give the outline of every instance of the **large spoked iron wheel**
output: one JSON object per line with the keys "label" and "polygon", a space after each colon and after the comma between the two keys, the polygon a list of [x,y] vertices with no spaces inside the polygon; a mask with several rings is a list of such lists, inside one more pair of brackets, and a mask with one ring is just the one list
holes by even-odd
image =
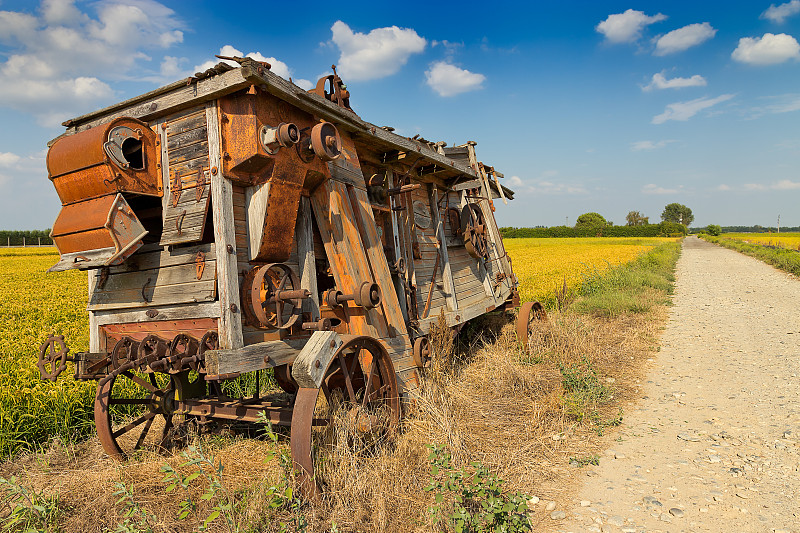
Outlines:
{"label": "large spoked iron wheel", "polygon": [[129,369],[102,381],[98,387],[94,408],[94,415],[98,436],[104,449],[111,457],[121,460],[129,459],[138,449],[164,449],[173,423],[173,412],[175,389],[172,378],[168,375]]}
{"label": "large spoked iron wheel", "polygon": [[334,424],[344,421],[363,437],[376,441],[392,439],[397,430],[400,417],[400,399],[394,368],[390,357],[381,343],[373,338],[361,336],[347,339],[332,360],[320,388],[298,388],[292,416],[291,435],[292,456],[301,490],[306,497],[313,498],[318,494],[319,486],[315,477],[312,450],[329,444],[335,430]]}
{"label": "large spoked iron wheel", "polygon": [[517,319],[516,329],[519,342],[527,349],[531,333],[535,323],[547,319],[547,314],[543,306],[539,301],[533,302],[526,302],[521,305]]}

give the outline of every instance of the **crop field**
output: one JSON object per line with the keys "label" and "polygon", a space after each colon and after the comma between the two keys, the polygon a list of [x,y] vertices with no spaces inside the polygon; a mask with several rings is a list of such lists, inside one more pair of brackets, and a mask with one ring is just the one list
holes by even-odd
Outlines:
{"label": "crop field", "polygon": [[552,302],[556,291],[561,290],[566,282],[568,292],[574,290],[586,276],[600,273],[615,265],[627,263],[635,259],[641,254],[661,244],[681,240],[678,238],[521,238],[504,240],[504,245],[508,254],[511,258],[514,271],[520,282],[520,301],[538,300],[547,303]]}
{"label": "crop field", "polygon": [[[54,383],[40,379],[36,363],[39,346],[49,333],[63,334],[72,353],[88,350],[87,283],[86,274],[78,271],[47,273],[46,269],[56,263],[58,256],[53,247],[37,248],[12,248],[0,250],[0,399],[0,457],[5,457],[21,448],[39,445],[54,437],[67,441],[76,440],[93,433],[92,410],[95,389],[93,383],[74,382],[69,375],[73,365]],[[505,244],[521,283],[521,300],[552,301],[554,291],[562,286],[565,278],[569,288],[574,288],[586,274],[594,274],[615,265],[628,262],[659,244],[677,239],[659,238],[634,239],[626,238],[604,238],[534,239],[506,239]]]}
{"label": "crop field", "polygon": [[759,244],[797,250],[800,250],[800,233],[723,233],[720,237],[726,239],[731,239],[745,242],[753,244]]}

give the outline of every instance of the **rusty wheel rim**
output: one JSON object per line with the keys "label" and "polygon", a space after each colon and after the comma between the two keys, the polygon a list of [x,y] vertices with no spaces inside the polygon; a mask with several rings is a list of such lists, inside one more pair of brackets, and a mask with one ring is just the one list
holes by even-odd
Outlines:
{"label": "rusty wheel rim", "polygon": [[174,387],[170,378],[164,374],[148,373],[131,368],[102,381],[98,387],[94,407],[94,416],[98,437],[106,453],[115,459],[122,460],[130,458],[138,449],[163,449],[169,432],[172,427],[174,396]]}
{"label": "rusty wheel rim", "polygon": [[299,277],[287,266],[280,263],[271,263],[251,270],[244,278],[243,305],[248,321],[252,322],[254,326],[276,329],[287,329],[296,323],[302,312],[302,298],[283,299],[276,297],[280,292],[297,290],[300,286]]}
{"label": "rusty wheel rim", "polygon": [[534,326],[535,322],[547,319],[547,314],[542,304],[537,301],[532,302],[526,302],[521,305],[517,319],[516,329],[519,342],[527,349],[531,332]]}
{"label": "rusty wheel rim", "polygon": [[[384,432],[379,438],[392,439],[396,433],[400,417],[400,400],[395,371],[390,357],[381,343],[369,337],[356,337],[351,339],[340,348],[330,364],[320,388],[299,388],[292,413],[291,440],[292,456],[301,491],[307,497],[312,498],[318,495],[320,488],[314,474],[312,451],[315,439],[315,428],[319,434],[331,424],[331,413],[326,407],[337,404],[348,410],[346,417],[354,413],[354,427],[361,428],[372,424],[373,413],[380,411],[386,414],[387,419],[379,430]],[[368,417],[361,422],[360,417]]]}

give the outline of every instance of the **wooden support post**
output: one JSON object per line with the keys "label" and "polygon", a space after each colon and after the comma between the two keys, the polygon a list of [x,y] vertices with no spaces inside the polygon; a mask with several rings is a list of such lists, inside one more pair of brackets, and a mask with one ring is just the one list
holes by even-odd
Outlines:
{"label": "wooden support post", "polygon": [[319,388],[330,363],[343,343],[342,339],[339,334],[333,331],[319,331],[314,333],[297,356],[292,365],[292,376],[301,388]]}
{"label": "wooden support post", "polygon": [[249,256],[250,260],[254,260],[259,253],[261,247],[266,217],[270,186],[269,182],[246,188],[245,197],[247,216],[249,243]]}
{"label": "wooden support post", "polygon": [[[235,349],[243,346],[243,339],[234,227],[233,190],[231,182],[222,176],[220,127],[216,102],[210,102],[206,107],[207,126],[209,138],[209,162],[212,169],[211,176],[211,191],[212,197],[214,234],[216,245],[217,282],[219,295],[220,315],[218,326],[220,349]],[[216,168],[217,172],[212,171]]]}
{"label": "wooden support post", "polygon": [[[435,228],[437,238],[439,242],[438,251],[440,259],[443,281],[446,293],[446,301],[450,310],[454,311],[458,309],[458,306],[453,278],[446,245],[446,238],[443,225],[439,215],[438,200],[438,188],[433,184],[428,184],[428,189],[432,223]],[[430,281],[435,284],[435,278]]]}
{"label": "wooden support post", "polygon": [[297,218],[295,234],[297,241],[298,259],[301,281],[301,287],[307,289],[311,292],[311,297],[304,300],[303,311],[311,313],[312,320],[316,321],[320,318],[315,256],[313,241],[313,225],[310,200],[308,197],[302,197],[300,203],[300,210]]}
{"label": "wooden support post", "polygon": [[[92,311],[89,311],[89,351],[93,353],[99,353],[102,348],[100,345],[100,330],[96,312]],[[102,270],[92,269],[88,271],[88,301],[91,302],[93,293],[94,293],[97,277]]]}

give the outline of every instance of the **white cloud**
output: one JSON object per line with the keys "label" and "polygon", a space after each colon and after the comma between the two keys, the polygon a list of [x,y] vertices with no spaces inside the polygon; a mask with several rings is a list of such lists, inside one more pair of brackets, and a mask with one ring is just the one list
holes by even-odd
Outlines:
{"label": "white cloud", "polygon": [[16,164],[20,160],[20,156],[13,153],[7,152],[0,152],[0,167],[10,167]]}
{"label": "white cloud", "polygon": [[594,29],[605,36],[606,40],[612,43],[625,43],[637,41],[641,36],[642,30],[649,25],[666,19],[666,15],[660,14],[649,16],[645,15],[643,11],[637,11],[629,9],[623,13],[609,15],[607,19],[599,23]]}
{"label": "white cloud", "polygon": [[700,44],[714,37],[717,31],[709,23],[705,22],[701,24],[695,23],[683,27],[669,32],[656,40],[656,48],[653,55],[661,56],[683,51],[689,48]]}
{"label": "white cloud", "polygon": [[440,96],[447,97],[452,96],[466,92],[480,89],[487,77],[482,74],[474,73],[451,64],[444,61],[437,61],[431,65],[429,69],[425,72],[427,84],[435,90]]}
{"label": "white cloud", "polygon": [[715,98],[700,98],[684,102],[678,102],[668,105],[663,113],[654,117],[651,122],[654,124],[661,124],[670,120],[681,121],[685,121],[692,117],[701,111],[728,100],[735,96],[731,94],[724,94]]}
{"label": "white cloud", "polygon": [[785,179],[772,184],[770,188],[777,190],[795,190],[800,189],[800,182],[795,182]]}
{"label": "white cloud", "polygon": [[746,191],[762,191],[767,189],[766,185],[761,184],[749,183],[743,185],[743,189]]}
{"label": "white cloud", "polygon": [[339,74],[346,80],[366,80],[382,78],[397,73],[408,60],[411,55],[423,51],[427,43],[426,39],[418,35],[413,29],[394,26],[373,29],[367,34],[353,31],[346,23],[338,20],[332,26],[332,42],[340,49],[340,56],[337,64]]}
{"label": "white cloud", "polygon": [[641,192],[644,194],[653,195],[665,195],[674,194],[678,193],[678,189],[673,189],[661,187],[654,184],[648,184],[643,187]]}
{"label": "white cloud", "polygon": [[777,114],[797,111],[800,110],[800,94],[786,94],[775,96],[761,98],[771,103],[761,106],[750,109],[751,115],[749,118],[758,118],[766,114]]}
{"label": "white cloud", "polygon": [[135,67],[137,80],[153,75],[153,70],[146,67],[151,59],[145,51],[163,49],[182,41],[183,24],[171,9],[153,0],[127,0],[124,4],[116,0],[101,0],[87,5],[94,13],[94,17],[81,11],[72,0],[43,0],[36,15],[10,11],[0,11],[0,41],[8,45],[4,62],[0,64],[0,79],[13,79],[15,83],[0,83],[0,101],[3,105],[35,115],[41,124],[52,125],[72,115],[98,107],[114,97],[109,81],[128,78]]}
{"label": "white cloud", "polygon": [[524,183],[520,177],[516,176],[512,176],[507,180],[507,184],[511,187],[518,186],[522,186]]}
{"label": "white cloud", "polygon": [[677,141],[671,140],[663,140],[655,142],[647,140],[645,141],[638,141],[631,144],[631,151],[650,151],[666,147],[669,144]]}
{"label": "white cloud", "polygon": [[731,187],[729,185],[725,184],[721,184],[716,187],[717,192],[718,191],[723,191],[721,192],[730,191],[731,189]]}
{"label": "white cloud", "polygon": [[706,80],[700,75],[694,75],[689,78],[678,77],[667,79],[663,72],[654,74],[649,84],[641,87],[643,91],[649,91],[653,89],[663,89],[680,88],[702,86],[706,86],[707,84]]}
{"label": "white cloud", "polygon": [[798,13],[800,13],[800,0],[791,0],[790,2],[784,3],[777,6],[775,4],[771,4],[769,8],[760,15],[760,18],[769,20],[776,23],[783,23],[785,19]]}
{"label": "white cloud", "polygon": [[781,63],[791,59],[800,59],[800,45],[794,37],[783,33],[779,34],[766,33],[760,38],[745,37],[740,39],[737,47],[731,55],[734,60],[744,63],[755,65],[771,65]]}
{"label": "white cloud", "polygon": [[[286,63],[273,57],[267,57],[257,51],[246,54],[231,45],[227,44],[220,49],[219,55],[230,57],[248,57],[261,62],[265,62],[271,65],[270,71],[275,74],[287,80],[292,77],[292,71]],[[192,73],[202,72],[213,67],[221,61],[235,67],[240,66],[236,62],[228,60],[222,60],[215,58],[194,67]],[[310,89],[313,85],[309,80],[301,79],[292,79],[294,83],[306,90]]]}

